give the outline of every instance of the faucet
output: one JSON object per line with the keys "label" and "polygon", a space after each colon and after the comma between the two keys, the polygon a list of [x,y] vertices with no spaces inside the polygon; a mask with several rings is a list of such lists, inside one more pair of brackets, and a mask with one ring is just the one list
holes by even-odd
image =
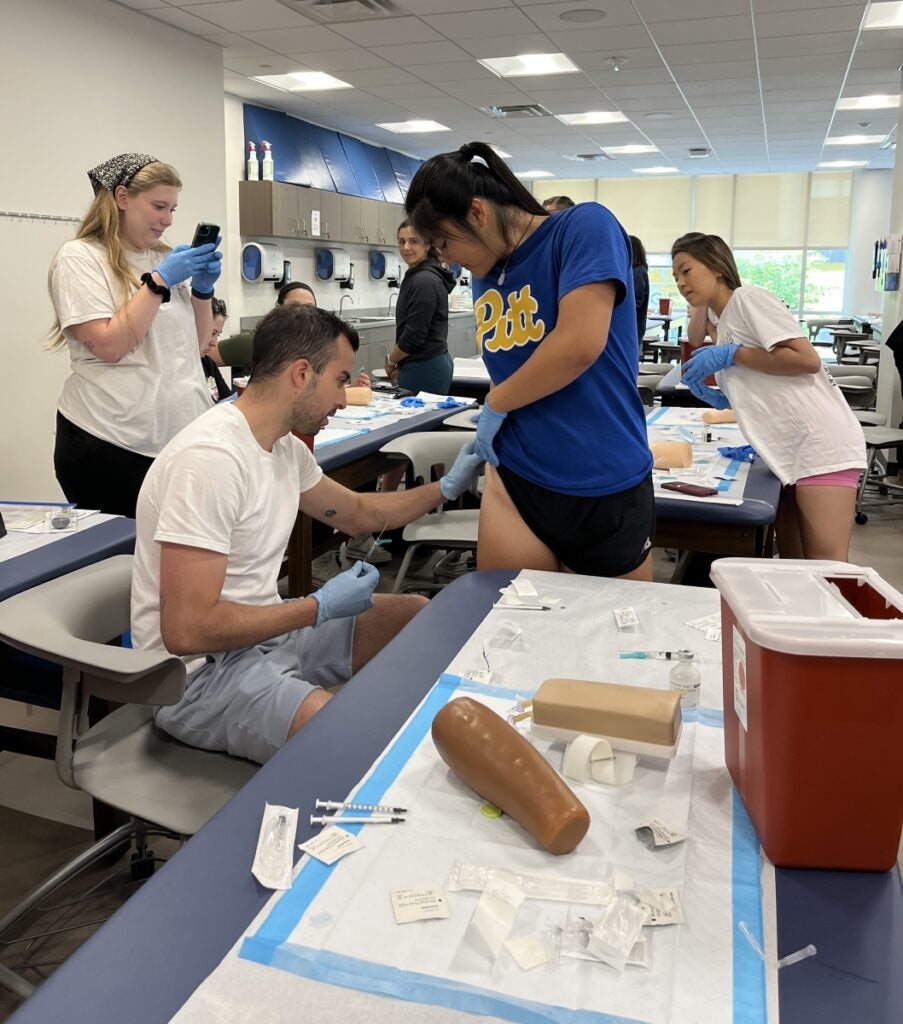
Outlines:
{"label": "faucet", "polygon": [[391,317],[393,310],[393,300],[397,300],[398,296],[398,291],[393,291],[389,296],[389,301],[388,305],[387,316]]}
{"label": "faucet", "polygon": [[354,303],[353,297],[349,294],[343,294],[340,299],[338,314],[340,318],[343,316],[343,304],[346,299],[353,305]]}

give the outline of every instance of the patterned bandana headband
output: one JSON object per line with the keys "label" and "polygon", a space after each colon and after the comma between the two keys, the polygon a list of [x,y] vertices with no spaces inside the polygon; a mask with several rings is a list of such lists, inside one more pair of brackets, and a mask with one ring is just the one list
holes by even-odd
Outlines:
{"label": "patterned bandana headband", "polygon": [[144,167],[152,163],[158,162],[157,158],[147,154],[127,153],[119,155],[108,160],[87,172],[95,197],[103,188],[113,193],[118,185],[127,186],[136,174]]}

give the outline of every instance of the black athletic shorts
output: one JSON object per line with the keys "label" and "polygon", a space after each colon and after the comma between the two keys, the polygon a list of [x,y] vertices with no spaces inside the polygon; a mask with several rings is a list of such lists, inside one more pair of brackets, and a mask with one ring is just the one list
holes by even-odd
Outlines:
{"label": "black athletic shorts", "polygon": [[655,528],[654,496],[651,474],[638,484],[626,490],[598,497],[573,496],[556,492],[530,482],[500,464],[498,472],[512,501],[526,524],[545,545],[550,548],[566,567],[579,574],[607,577],[622,576],[640,567],[654,542]]}

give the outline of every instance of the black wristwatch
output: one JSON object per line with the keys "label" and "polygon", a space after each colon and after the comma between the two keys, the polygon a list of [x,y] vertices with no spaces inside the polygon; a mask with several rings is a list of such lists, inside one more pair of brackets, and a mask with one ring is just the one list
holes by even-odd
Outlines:
{"label": "black wristwatch", "polygon": [[163,303],[169,302],[171,298],[171,292],[169,288],[164,285],[160,285],[155,281],[150,273],[144,273],[140,279],[142,284],[148,287],[151,292],[161,297]]}

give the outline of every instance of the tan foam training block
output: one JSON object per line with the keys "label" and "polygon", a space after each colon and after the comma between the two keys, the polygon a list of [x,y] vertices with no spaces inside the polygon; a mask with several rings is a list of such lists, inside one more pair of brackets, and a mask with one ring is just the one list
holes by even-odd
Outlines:
{"label": "tan foam training block", "polygon": [[346,398],[347,405],[357,406],[370,405],[372,398],[372,392],[370,388],[363,386],[353,386],[345,388]]}
{"label": "tan foam training block", "polygon": [[716,410],[706,410],[702,415],[702,421],[707,424],[737,423],[736,415],[732,409]]}
{"label": "tan foam training block", "polygon": [[572,851],[584,837],[590,825],[590,814],[560,776],[525,737],[492,710],[467,696],[450,701],[435,717],[432,724],[432,737],[440,756],[462,782],[517,821],[551,853],[558,855]]}
{"label": "tan foam training block", "polygon": [[534,695],[532,708],[534,725],[542,727],[568,730],[578,734],[586,734],[670,747],[678,741],[682,721],[679,693],[637,686],[568,679],[549,679],[542,683]]}
{"label": "tan foam training block", "polygon": [[693,465],[693,452],[691,444],[685,441],[658,441],[649,445],[653,455],[655,469],[677,469],[688,468]]}

